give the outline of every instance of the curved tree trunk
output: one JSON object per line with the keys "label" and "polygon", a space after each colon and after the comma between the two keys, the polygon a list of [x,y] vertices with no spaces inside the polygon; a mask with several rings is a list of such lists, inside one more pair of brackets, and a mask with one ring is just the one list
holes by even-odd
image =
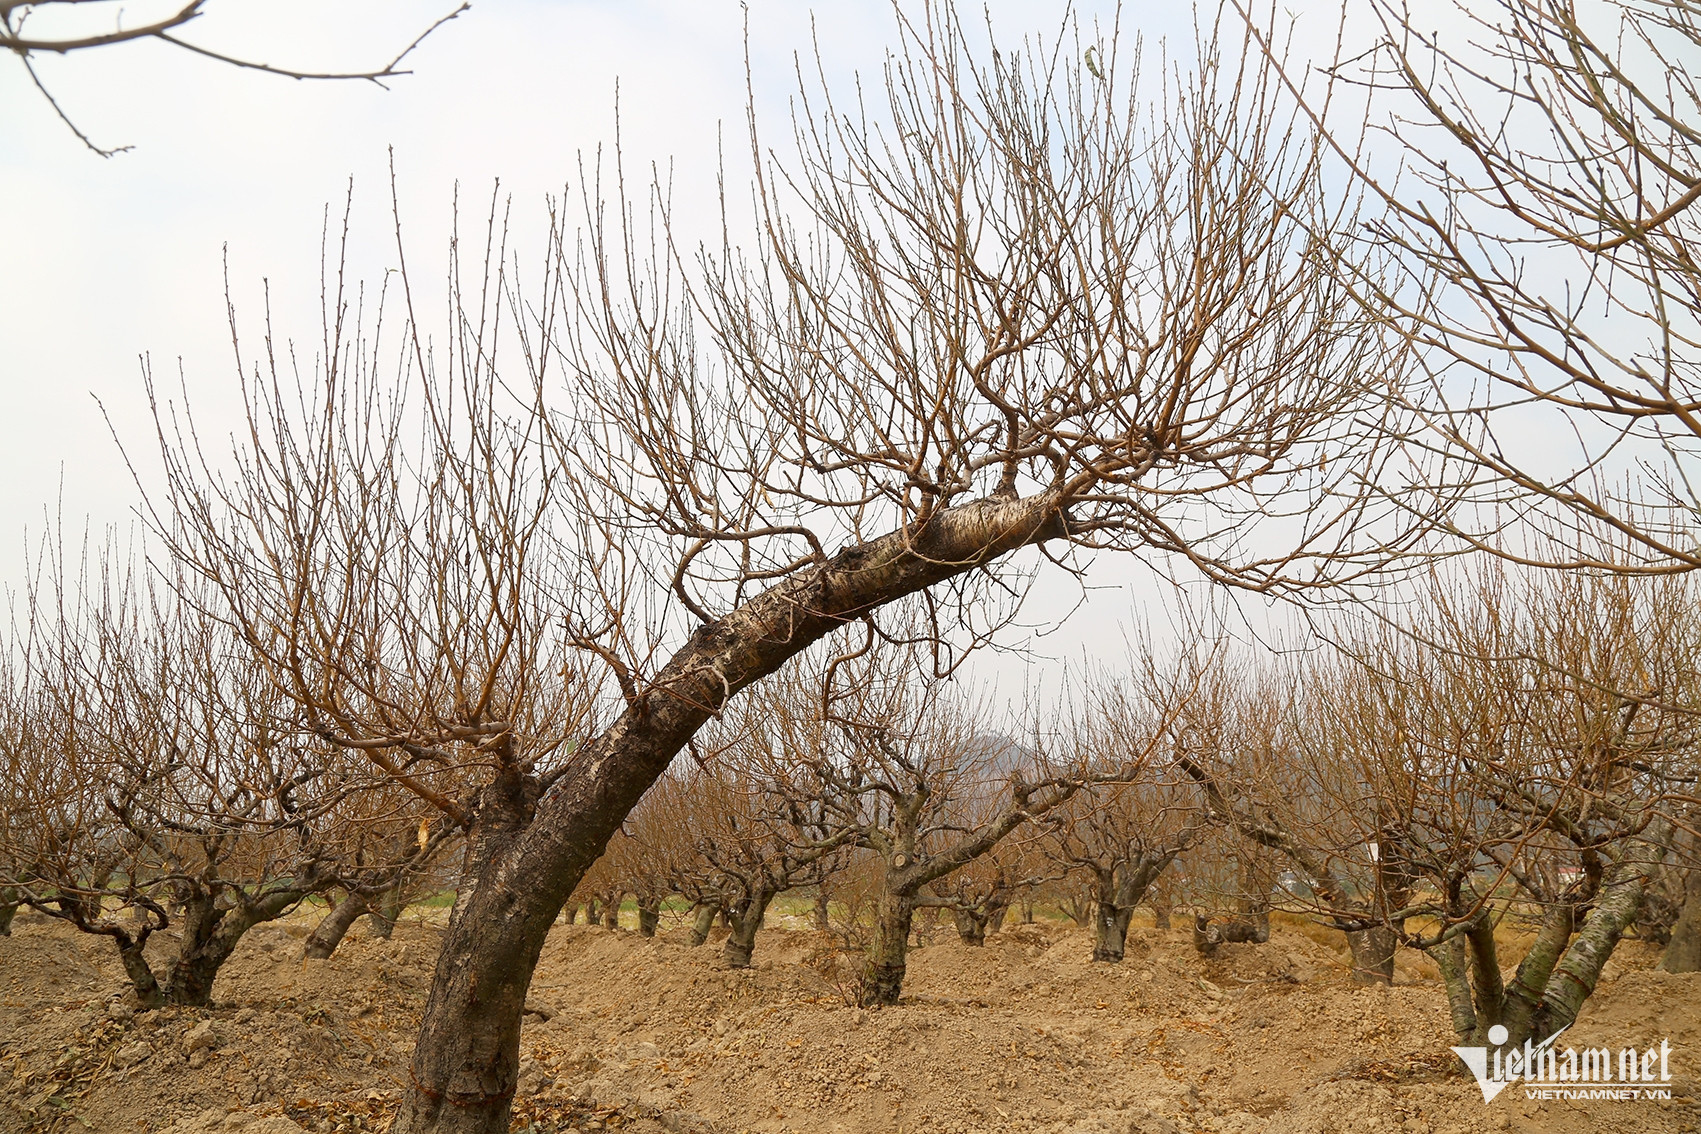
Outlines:
{"label": "curved tree trunk", "polygon": [[114,935],[114,941],[120,951],[120,958],[140,1008],[151,1009],[162,1006],[166,1002],[166,997],[144,955],[146,936],[132,937]]}
{"label": "curved tree trunk", "polygon": [[325,959],[331,957],[356,919],[372,911],[367,898],[357,894],[347,894],[342,901],[332,908],[318,923],[310,935],[304,940],[303,959]]}
{"label": "curved tree trunk", "polygon": [[724,957],[729,967],[737,969],[751,967],[756,937],[764,922],[766,912],[775,893],[760,890],[755,894],[740,901],[732,913],[732,931],[724,945]]}
{"label": "curved tree trunk", "polygon": [[391,1134],[507,1134],[517,1078],[519,1037],[525,996],[547,933],[564,903],[633,807],[693,735],[733,694],[769,674],[838,628],[869,611],[985,565],[1019,548],[1065,534],[1062,496],[1056,492],[1025,498],[991,497],[943,509],[923,524],[849,546],[818,566],[775,584],[715,622],[699,628],[605,732],[586,744],[539,800],[536,781],[519,775],[515,761],[481,793],[467,841],[463,888],[452,912],[415,1045],[410,1076]]}
{"label": "curved tree trunk", "polygon": [[718,905],[713,903],[699,903],[694,909],[692,925],[689,935],[689,944],[693,947],[701,946],[706,942],[719,910]]}

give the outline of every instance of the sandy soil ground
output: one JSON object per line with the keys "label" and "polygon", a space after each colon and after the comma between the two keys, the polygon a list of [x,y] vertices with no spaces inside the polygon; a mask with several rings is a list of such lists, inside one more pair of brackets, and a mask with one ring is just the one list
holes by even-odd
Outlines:
{"label": "sandy soil ground", "polygon": [[[654,939],[576,925],[552,933],[533,987],[514,1130],[701,1134],[1028,1131],[1050,1134],[1261,1134],[1695,1131],[1701,1122],[1701,977],[1650,972],[1651,949],[1628,941],[1567,1041],[1580,1046],[1672,1045],[1672,1101],[1533,1102],[1514,1088],[1486,1106],[1474,1082],[1453,1071],[1444,995],[1432,972],[1403,963],[1395,988],[1352,987],[1342,954],[1294,927],[1280,927],[1269,944],[1226,946],[1215,960],[1200,959],[1185,931],[1134,930],[1122,966],[1092,965],[1087,934],[1057,926],[1016,926],[975,950],[944,934],[912,955],[904,1004],[874,1013],[846,1006],[854,970],[824,934],[769,929],[759,941],[756,970],[727,971],[713,945],[691,950],[675,928]],[[300,960],[307,917],[255,929],[220,976],[212,1009],[132,1013],[112,948],[37,915],[19,914],[12,938],[0,938],[0,1131],[186,1134],[384,1130],[393,1114],[435,953],[436,928],[414,917],[388,942],[366,939],[359,926],[330,961]]]}

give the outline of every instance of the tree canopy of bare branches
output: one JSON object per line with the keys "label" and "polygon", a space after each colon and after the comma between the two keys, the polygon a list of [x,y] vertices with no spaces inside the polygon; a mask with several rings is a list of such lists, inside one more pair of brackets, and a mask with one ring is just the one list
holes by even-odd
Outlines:
{"label": "tree canopy of bare branches", "polygon": [[[1363,276],[1355,286],[1371,309],[1387,313],[1405,328],[1432,376],[1436,397],[1417,443],[1458,456],[1474,508],[1462,513],[1459,531],[1477,546],[1536,562],[1658,572],[1701,567],[1696,537],[1696,462],[1701,436],[1701,272],[1696,243],[1701,234],[1701,97],[1694,63],[1701,46],[1701,14],[1692,3],[1632,0],[1586,5],[1567,0],[1514,0],[1448,5],[1417,20],[1405,0],[1376,0],[1383,35],[1375,49],[1336,71],[1372,89],[1370,145],[1359,123],[1338,123],[1339,151],[1385,208],[1368,225],[1365,246],[1398,257],[1400,272]],[[1361,250],[1341,262],[1342,272],[1357,276]],[[1404,160],[1389,163],[1388,141]]]}
{"label": "tree canopy of bare branches", "polygon": [[324,743],[363,755],[468,831],[464,876],[397,1131],[497,1131],[506,1127],[526,983],[553,917],[644,791],[730,699],[849,624],[867,639],[916,644],[940,676],[1014,611],[1027,569],[1013,554],[1034,547],[1075,572],[1100,551],[1137,552],[1160,567],[1267,594],[1320,597],[1385,567],[1420,540],[1429,519],[1387,506],[1390,484],[1408,471],[1396,421],[1408,345],[1356,305],[1334,266],[1352,239],[1353,201],[1330,195],[1318,141],[1263,69],[1209,40],[1187,76],[1144,76],[1113,30],[986,50],[947,3],[903,15],[880,99],[803,89],[791,162],[776,159],[751,121],[753,239],[735,242],[730,190],[725,240],[690,251],[659,185],[650,225],[640,221],[618,157],[584,168],[574,221],[562,203],[542,279],[523,278],[493,212],[481,264],[456,241],[447,336],[428,338],[401,245],[404,321],[388,365],[378,301],[329,286],[316,374],[292,374],[274,344],[256,359],[237,346],[252,419],[229,472],[164,401],[157,404],[169,490],[153,505],[159,537],[210,588],[264,675]]}

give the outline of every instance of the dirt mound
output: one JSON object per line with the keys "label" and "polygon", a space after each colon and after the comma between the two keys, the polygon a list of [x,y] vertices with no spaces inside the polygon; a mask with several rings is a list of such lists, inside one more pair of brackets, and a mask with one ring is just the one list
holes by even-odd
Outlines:
{"label": "dirt mound", "polygon": [[[1574,1030],[1579,1041],[1615,1046],[1670,1039],[1681,1096],[1670,1103],[1534,1103],[1509,1090],[1491,1106],[1453,1067],[1444,994],[1417,958],[1394,988],[1356,988],[1347,981],[1345,957],[1305,932],[1281,925],[1267,945],[1226,945],[1209,961],[1198,956],[1186,931],[1133,930],[1122,965],[1092,964],[1090,935],[1056,926],[1017,925],[975,949],[946,939],[913,952],[903,1005],[874,1013],[849,1005],[857,968],[824,933],[768,929],[759,940],[756,969],[726,970],[716,943],[692,949],[677,929],[653,939],[581,925],[557,927],[544,950],[523,1035],[516,1129],[851,1134],[864,1131],[1037,1131],[1043,1134],[1316,1134],[1352,1130],[1404,1132],[1692,1130],[1701,1024],[1701,979],[1648,971],[1652,953],[1627,948]],[[219,977],[213,1008],[134,1013],[111,949],[44,918],[22,915],[0,947],[0,1131],[139,1131],[157,1134],[286,1134],[293,1130],[383,1130],[393,1114],[435,953],[437,929],[415,918],[386,943],[352,935],[330,961],[299,960],[306,919],[256,929]]]}

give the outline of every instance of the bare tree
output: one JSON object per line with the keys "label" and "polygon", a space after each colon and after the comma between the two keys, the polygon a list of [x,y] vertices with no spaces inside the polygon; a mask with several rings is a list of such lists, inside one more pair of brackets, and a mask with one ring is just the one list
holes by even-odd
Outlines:
{"label": "bare tree", "polygon": [[701,826],[694,831],[697,853],[720,881],[721,907],[728,912],[731,932],[724,945],[725,962],[732,968],[750,967],[757,936],[773,898],[797,887],[819,885],[844,862],[844,851],[856,841],[856,829],[834,822],[827,812],[831,802],[815,786],[829,724],[812,711],[819,703],[818,692],[805,681],[777,678],[727,712],[720,725],[705,731],[697,747],[709,773],[701,784]]}
{"label": "bare tree", "polygon": [[961,941],[970,946],[983,947],[987,934],[1000,929],[1010,906],[1020,894],[1044,880],[1044,876],[1030,873],[1026,868],[1031,865],[1032,857],[1020,836],[1003,840],[988,852],[929,885],[917,898],[917,906],[943,909],[951,915]]}
{"label": "bare tree", "polygon": [[993,850],[1009,833],[1067,801],[1086,781],[1074,762],[1062,773],[1006,738],[985,732],[986,709],[963,702],[945,682],[916,682],[910,651],[877,649],[872,633],[861,650],[835,658],[815,674],[802,673],[792,687],[810,696],[790,700],[791,713],[764,713],[770,728],[796,737],[778,747],[782,762],[793,769],[781,791],[792,799],[810,801],[809,826],[818,832],[816,846],[851,844],[874,854],[881,866],[881,882],[858,1000],[868,1006],[897,1004],[906,968],[906,956],[916,910],[949,904],[929,888]]}
{"label": "bare tree", "polygon": [[388,938],[402,909],[430,878],[431,865],[451,846],[460,829],[448,818],[435,813],[409,792],[392,783],[381,782],[349,796],[331,814],[324,825],[340,834],[341,844],[327,850],[336,859],[340,898],[303,942],[303,957],[321,959],[331,956],[355,922],[367,916],[374,936]]}
{"label": "bare tree", "polygon": [[[1094,960],[1113,963],[1123,960],[1131,917],[1153,884],[1200,835],[1204,819],[1197,787],[1161,758],[1133,765],[1133,779],[1091,786],[1048,817],[1038,845],[1046,856],[1088,882],[1093,912]],[[1153,751],[1176,726],[1199,708],[1187,703],[1187,694],[1165,689],[1157,667],[1149,657],[1140,672],[1099,679],[1088,687],[1083,718],[1072,734],[1091,767],[1108,770],[1126,766],[1133,755]]]}
{"label": "bare tree", "polygon": [[[662,224],[646,231],[623,199],[606,208],[588,169],[581,234],[561,220],[546,279],[524,293],[494,227],[484,284],[463,291],[457,252],[448,342],[431,355],[416,321],[403,336],[407,380],[426,391],[421,451],[408,454],[350,309],[328,301],[319,377],[300,390],[263,364],[247,387],[255,421],[232,477],[210,481],[194,440],[161,428],[172,491],[156,515],[176,554],[213,584],[260,666],[327,741],[364,753],[468,825],[466,867],[396,1130],[499,1131],[507,1124],[526,986],[549,925],[631,808],[686,743],[737,694],[848,623],[879,633],[883,608],[918,595],[940,673],[1009,613],[1025,567],[1013,554],[1039,545],[1077,571],[1096,549],[1165,554],[1220,583],[1275,594],[1323,594],[1407,549],[1421,526],[1387,528],[1374,482],[1390,474],[1390,396],[1405,367],[1379,321],[1358,318],[1331,266],[1353,211],[1325,191],[1316,145],[1254,65],[1237,69],[1208,41],[1194,73],[1166,84],[1161,112],[1134,100],[1129,59],[1115,41],[1063,37],[977,62],[970,32],[941,4],[904,23],[882,105],[845,109],[809,91],[798,123],[799,161],[783,173],[753,134],[757,239],[751,251],[726,243],[691,259]],[[620,699],[592,728],[585,712],[537,712],[540,699],[591,706],[599,690],[556,645],[603,664]],[[495,367],[509,323],[537,400],[502,407]],[[486,769],[485,787],[452,800],[430,783],[437,764]]]}
{"label": "bare tree", "polygon": [[[2,739],[15,805],[0,847],[0,880],[31,908],[113,941],[141,1006],[207,1003],[218,971],[251,926],[285,915],[306,898],[340,884],[337,852],[346,836],[340,806],[371,777],[366,767],[336,760],[317,739],[293,728],[289,705],[253,673],[224,627],[144,585],[110,561],[71,580],[59,559],[32,596],[29,621],[10,648],[19,661],[4,692],[10,727]],[[151,936],[176,924],[178,941],[165,973],[156,973],[145,952]]]}
{"label": "bare tree", "polygon": [[[401,68],[404,61],[431,33],[470,8],[465,2],[432,23],[389,62],[374,69],[349,71],[315,71],[279,66],[213,49],[181,38],[183,28],[205,12],[208,0],[170,0],[170,6],[159,6],[154,15],[125,26],[125,11],[104,0],[0,0],[0,48],[12,52],[25,68],[33,84],[62,121],[88,149],[105,158],[133,148],[127,145],[105,150],[95,144],[61,107],[40,78],[31,55],[62,55],[102,47],[146,41],[161,42],[179,50],[241,68],[298,80],[361,80],[384,86],[388,80],[412,73]],[[111,17],[110,25],[95,22],[101,16]],[[51,29],[37,31],[44,19]]]}

